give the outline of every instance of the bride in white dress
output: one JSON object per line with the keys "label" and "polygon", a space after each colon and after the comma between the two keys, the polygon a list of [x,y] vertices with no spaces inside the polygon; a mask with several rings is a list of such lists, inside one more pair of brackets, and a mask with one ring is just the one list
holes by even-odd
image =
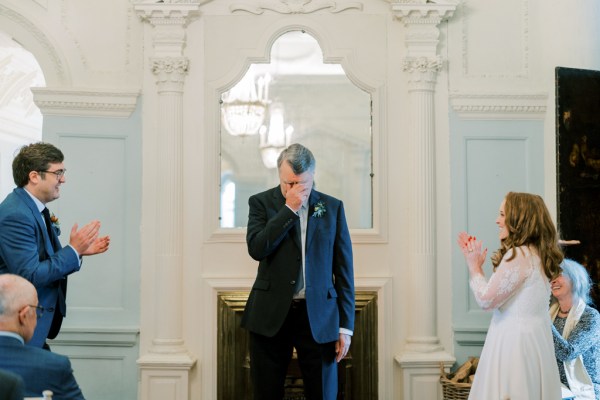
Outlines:
{"label": "bride in white dress", "polygon": [[550,280],[560,273],[559,265],[563,256],[558,244],[557,232],[544,203],[540,196],[524,193],[509,192],[501,204],[497,221],[501,245],[491,258],[495,270],[488,281],[482,269],[488,250],[482,248],[482,243],[464,232],[459,234],[458,242],[468,264],[471,288],[478,303],[484,310],[494,310],[469,397],[470,400],[561,400],[560,378],[555,360],[550,318],[548,314],[550,294]]}

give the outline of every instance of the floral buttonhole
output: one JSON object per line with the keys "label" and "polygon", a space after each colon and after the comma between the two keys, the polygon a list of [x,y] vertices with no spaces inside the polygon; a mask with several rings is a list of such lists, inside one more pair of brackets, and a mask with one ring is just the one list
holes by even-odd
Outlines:
{"label": "floral buttonhole", "polygon": [[58,217],[53,213],[52,212],[50,216],[50,220],[51,222],[53,227],[56,229],[57,235],[60,235],[61,230],[60,229],[60,223]]}
{"label": "floral buttonhole", "polygon": [[314,209],[312,216],[316,218],[320,218],[326,213],[326,209],[325,204],[321,201],[320,201],[315,204]]}

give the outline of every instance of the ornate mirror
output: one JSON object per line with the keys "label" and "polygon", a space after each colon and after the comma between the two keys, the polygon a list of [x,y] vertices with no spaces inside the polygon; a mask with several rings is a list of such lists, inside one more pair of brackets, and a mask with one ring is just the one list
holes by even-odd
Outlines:
{"label": "ornate mirror", "polygon": [[372,173],[372,108],[371,95],[358,87],[348,78],[340,64],[324,63],[322,51],[317,41],[309,34],[299,31],[292,31],[282,35],[272,44],[270,64],[251,64],[246,74],[235,86],[221,96],[221,127],[220,228],[241,228],[247,225],[249,196],[280,184],[275,161],[281,150],[291,143],[301,143],[312,151],[316,159],[315,185],[317,189],[344,201],[349,227],[355,229],[369,229],[373,227],[372,196],[373,192]]}

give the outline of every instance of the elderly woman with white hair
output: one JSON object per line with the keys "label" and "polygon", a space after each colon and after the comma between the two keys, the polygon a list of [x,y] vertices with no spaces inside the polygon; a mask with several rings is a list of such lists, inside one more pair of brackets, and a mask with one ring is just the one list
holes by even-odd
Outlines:
{"label": "elderly woman with white hair", "polygon": [[557,362],[562,383],[568,387],[578,400],[586,399],[595,400],[600,399],[600,315],[597,310],[589,306],[591,302],[590,295],[591,280],[586,270],[581,264],[566,258],[561,264],[561,274],[551,282],[552,296],[550,311],[553,322],[552,329]]}

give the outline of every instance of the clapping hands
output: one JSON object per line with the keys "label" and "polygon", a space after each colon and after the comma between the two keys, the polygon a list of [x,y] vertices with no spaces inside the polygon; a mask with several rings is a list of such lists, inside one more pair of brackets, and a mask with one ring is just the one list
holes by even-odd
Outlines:
{"label": "clapping hands", "polygon": [[79,229],[77,223],[74,224],[71,230],[69,243],[77,252],[81,256],[85,256],[97,254],[107,251],[110,243],[110,237],[108,236],[99,237],[100,221],[94,220]]}
{"label": "clapping hands", "polygon": [[487,248],[482,250],[482,241],[477,241],[476,237],[472,236],[465,232],[460,232],[457,239],[457,242],[464,256],[469,268],[470,272],[481,272],[483,263],[484,263],[487,255]]}

